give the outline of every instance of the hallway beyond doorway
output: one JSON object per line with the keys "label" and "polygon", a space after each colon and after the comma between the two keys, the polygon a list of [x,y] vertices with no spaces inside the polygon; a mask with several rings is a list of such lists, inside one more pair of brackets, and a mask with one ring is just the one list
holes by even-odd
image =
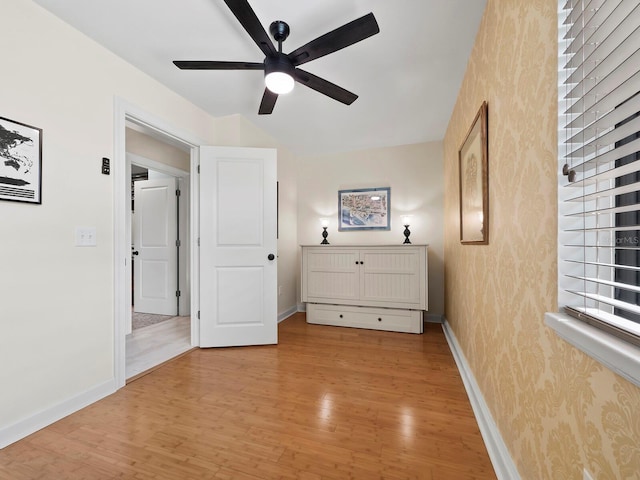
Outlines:
{"label": "hallway beyond doorway", "polygon": [[145,313],[138,312],[132,311],[132,330],[135,330],[157,324],[171,319],[177,317],[174,315],[164,315]]}
{"label": "hallway beyond doorway", "polygon": [[127,380],[163,363],[191,349],[190,334],[190,316],[174,317],[159,323],[135,330],[130,334],[126,336],[126,365],[125,376]]}

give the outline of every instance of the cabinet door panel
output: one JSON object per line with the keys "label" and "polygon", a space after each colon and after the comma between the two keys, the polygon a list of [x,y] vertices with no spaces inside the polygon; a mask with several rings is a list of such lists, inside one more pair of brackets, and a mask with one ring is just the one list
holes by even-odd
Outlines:
{"label": "cabinet door panel", "polygon": [[410,246],[397,249],[377,250],[367,250],[361,252],[361,259],[360,298],[365,301],[373,301],[380,305],[385,303],[396,304],[404,304],[418,306],[422,304],[421,297],[420,266],[421,268],[420,254],[419,250],[409,250]]}
{"label": "cabinet door panel", "polygon": [[318,248],[316,249],[308,249],[305,256],[307,281],[306,288],[306,297],[308,301],[314,301],[334,299],[347,300],[357,300],[359,295],[359,271],[358,266],[359,254],[357,250],[347,250],[331,251]]}

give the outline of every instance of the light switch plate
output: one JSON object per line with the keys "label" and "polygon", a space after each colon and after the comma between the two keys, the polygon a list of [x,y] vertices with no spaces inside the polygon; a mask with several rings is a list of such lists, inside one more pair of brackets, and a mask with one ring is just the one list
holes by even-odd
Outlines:
{"label": "light switch plate", "polygon": [[96,227],[76,227],[75,234],[75,246],[96,246]]}

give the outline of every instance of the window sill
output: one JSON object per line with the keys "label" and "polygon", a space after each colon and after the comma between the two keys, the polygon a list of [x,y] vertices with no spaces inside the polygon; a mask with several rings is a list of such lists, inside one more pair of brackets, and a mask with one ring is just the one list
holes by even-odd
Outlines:
{"label": "window sill", "polygon": [[630,344],[614,336],[567,315],[559,313],[545,313],[545,324],[555,331],[557,335],[617,374],[640,387],[640,348]]}

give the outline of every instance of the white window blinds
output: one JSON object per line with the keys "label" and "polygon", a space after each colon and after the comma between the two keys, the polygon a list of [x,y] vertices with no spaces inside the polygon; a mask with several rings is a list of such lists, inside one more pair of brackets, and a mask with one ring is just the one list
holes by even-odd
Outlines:
{"label": "white window blinds", "polygon": [[559,0],[559,160],[562,173],[559,183],[559,302],[572,315],[640,345],[640,0]]}

